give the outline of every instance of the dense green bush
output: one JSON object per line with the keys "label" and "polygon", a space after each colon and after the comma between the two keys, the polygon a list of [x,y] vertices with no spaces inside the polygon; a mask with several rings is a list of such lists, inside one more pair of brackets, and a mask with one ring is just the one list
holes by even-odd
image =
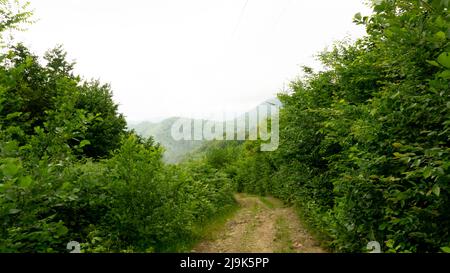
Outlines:
{"label": "dense green bush", "polygon": [[[291,92],[279,96],[283,104],[280,116],[280,148],[271,154],[259,151],[261,142],[209,142],[191,160],[176,166],[167,166],[161,161],[163,149],[151,139],[144,139],[124,130],[125,123],[112,100],[109,86],[96,82],[84,82],[72,72],[73,64],[66,61],[64,52],[60,48],[47,52],[45,66],[22,45],[7,49],[0,59],[0,252],[63,252],[68,241],[79,240],[85,252],[128,252],[185,251],[198,235],[198,228],[215,216],[225,212],[234,204],[232,193],[238,191],[259,194],[271,194],[297,206],[307,224],[327,241],[331,249],[342,252],[364,252],[369,241],[380,241],[384,252],[431,252],[448,251],[450,246],[450,20],[447,0],[384,0],[371,2],[375,13],[368,17],[355,15],[355,22],[366,26],[367,36],[352,43],[339,43],[331,50],[321,54],[320,59],[327,68],[319,73],[305,67],[305,78],[291,83]],[[30,17],[28,12],[11,13],[5,8],[4,21],[0,21],[0,32],[17,26]]]}
{"label": "dense green bush", "polygon": [[[186,251],[198,237],[200,228],[212,218],[225,212],[235,205],[232,185],[227,176],[201,161],[181,166],[167,166],[162,161],[163,149],[151,139],[144,139],[131,132],[126,132],[124,117],[117,112],[117,105],[113,102],[110,87],[97,81],[85,82],[72,73],[74,64],[66,61],[66,53],[59,47],[45,54],[46,66],[41,65],[37,56],[31,54],[22,44],[11,48],[5,48],[5,53],[0,56],[0,252],[67,252],[67,242],[80,241],[83,252],[129,252]],[[16,13],[8,12],[6,1],[0,1],[1,12],[0,31],[15,27],[30,16],[27,12]]]}
{"label": "dense green bush", "polygon": [[[37,127],[48,130],[61,128],[49,128],[48,124],[55,113],[51,114],[65,106],[66,114],[71,114],[67,110],[83,113],[87,117],[86,124],[86,130],[67,139],[67,144],[75,150],[75,154],[95,158],[108,157],[110,152],[119,147],[121,138],[124,133],[126,125],[124,117],[118,113],[117,106],[113,101],[109,85],[101,85],[98,81],[86,82],[81,81],[79,77],[73,75],[74,63],[66,62],[66,53],[59,47],[47,52],[45,56],[46,66],[41,65],[38,57],[30,53],[28,49],[20,44],[11,49],[8,54],[3,56],[3,82],[8,83],[4,85],[4,99],[0,115],[6,117],[3,121],[3,127],[12,127],[19,128],[23,131],[23,135],[11,135],[14,139],[19,140],[22,144],[28,141],[23,137],[35,135]],[[78,146],[83,142],[90,145]],[[57,124],[63,128],[66,124]]]}
{"label": "dense green bush", "polygon": [[[227,178],[218,174],[215,170],[197,163],[187,166],[167,166],[162,163],[162,150],[150,140],[143,142],[136,136],[132,135],[125,139],[120,149],[116,151],[110,160],[105,161],[106,168],[102,178],[107,180],[106,201],[99,204],[108,204],[109,208],[103,215],[103,220],[88,236],[86,246],[93,251],[167,251],[183,251],[195,239],[197,227],[215,216],[227,212],[234,204],[233,192],[230,183]],[[94,195],[103,195],[91,190]],[[87,198],[82,204],[90,203]],[[97,182],[96,186],[103,185]]]}
{"label": "dense green bush", "polygon": [[327,69],[321,72],[314,72],[309,68],[304,69],[305,78],[292,83],[290,92],[279,96],[283,106],[280,117],[281,126],[279,151],[264,155],[249,143],[234,165],[238,190],[255,193],[270,193],[298,206],[304,218],[314,230],[329,239],[331,249],[346,252],[364,252],[368,241],[380,241],[385,252],[440,252],[450,245],[450,146],[450,17],[448,11],[449,1],[433,0],[385,0],[372,2],[374,13],[368,17],[356,14],[355,22],[366,26],[368,35],[354,43],[338,43],[333,50],[321,54],[320,59]]}

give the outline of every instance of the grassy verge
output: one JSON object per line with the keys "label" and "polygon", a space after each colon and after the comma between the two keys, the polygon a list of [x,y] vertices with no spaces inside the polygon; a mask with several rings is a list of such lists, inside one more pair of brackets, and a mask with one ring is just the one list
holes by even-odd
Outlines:
{"label": "grassy verge", "polygon": [[293,244],[287,221],[284,217],[280,217],[276,219],[276,231],[275,238],[276,242],[280,245],[276,251],[278,253],[294,253]]}
{"label": "grassy verge", "polygon": [[284,207],[285,205],[284,203],[270,196],[263,196],[259,197],[260,201],[264,204],[270,209],[275,209]]}
{"label": "grassy verge", "polygon": [[297,203],[294,208],[303,226],[307,231],[320,246],[328,252],[333,252],[331,245],[332,245],[332,238],[325,233],[320,225],[318,220],[314,219],[313,216],[300,206]]}
{"label": "grassy verge", "polygon": [[193,230],[193,234],[192,238],[186,240],[180,243],[177,247],[177,252],[182,253],[187,253],[191,252],[194,247],[201,241],[215,240],[217,235],[227,222],[234,217],[237,212],[241,207],[237,204],[232,205],[227,208],[221,213],[201,224],[194,226]]}
{"label": "grassy verge", "polygon": [[274,204],[266,197],[259,197],[260,201],[270,209],[274,209],[275,208],[275,204]]}

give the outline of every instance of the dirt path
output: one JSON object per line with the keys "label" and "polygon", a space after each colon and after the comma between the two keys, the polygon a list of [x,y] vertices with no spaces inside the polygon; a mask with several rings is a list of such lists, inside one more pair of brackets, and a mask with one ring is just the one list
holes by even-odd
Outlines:
{"label": "dirt path", "polygon": [[307,233],[301,225],[295,212],[292,208],[286,207],[278,200],[268,197],[257,197],[240,194],[235,196],[241,208],[232,219],[228,221],[224,227],[208,241],[202,242],[194,248],[193,252],[204,253],[306,253],[320,253],[325,252]]}

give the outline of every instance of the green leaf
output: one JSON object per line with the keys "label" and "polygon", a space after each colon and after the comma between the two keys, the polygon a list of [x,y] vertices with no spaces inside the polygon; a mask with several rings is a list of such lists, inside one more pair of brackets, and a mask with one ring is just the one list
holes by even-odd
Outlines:
{"label": "green leaf", "polygon": [[385,245],[389,248],[393,248],[395,244],[395,241],[391,239],[387,241],[386,240]]}
{"label": "green leaf", "polygon": [[1,170],[2,170],[4,175],[7,176],[12,177],[16,175],[19,172],[20,168],[20,163],[14,160],[9,160],[2,166]]}
{"label": "green leaf", "polygon": [[92,143],[88,140],[82,140],[80,143],[79,147],[82,148],[86,146],[91,144]]}
{"label": "green leaf", "polygon": [[445,7],[449,7],[450,0],[441,0],[440,2],[440,6]]}
{"label": "green leaf", "polygon": [[400,148],[404,146],[400,143],[394,143],[391,145],[395,148]]}
{"label": "green leaf", "polygon": [[439,63],[445,67],[450,69],[450,54],[449,52],[445,52],[443,53],[439,56],[437,60]]}
{"label": "green leaf", "polygon": [[441,250],[445,253],[450,253],[450,247],[442,247]]}
{"label": "green leaf", "polygon": [[19,209],[10,209],[9,212],[9,214],[16,214],[22,211]]}
{"label": "green leaf", "polygon": [[62,190],[66,190],[70,189],[70,188],[72,184],[68,182],[64,182],[66,183],[63,183],[61,188]]}
{"label": "green leaf", "polygon": [[436,33],[435,36],[436,38],[440,40],[445,40],[446,38],[446,34],[442,31],[440,31]]}
{"label": "green leaf", "polygon": [[354,15],[354,17],[353,22],[357,24],[361,24],[365,21],[363,21],[363,18],[361,14],[362,13],[358,13]]}
{"label": "green leaf", "polygon": [[436,186],[435,184],[432,190],[432,191],[438,198],[440,195],[441,189],[439,185],[436,184]]}
{"label": "green leaf", "polygon": [[21,112],[17,112],[9,114],[8,114],[6,118],[8,120],[14,119],[21,116],[23,113]]}
{"label": "green leaf", "polygon": [[378,2],[374,7],[374,11],[378,13],[382,13],[380,12],[385,11],[386,7],[386,4],[382,1],[378,1]]}
{"label": "green leaf", "polygon": [[423,172],[423,176],[426,180],[428,178],[432,175],[432,169],[430,168],[426,168]]}
{"label": "green leaf", "polygon": [[24,177],[20,178],[19,183],[20,186],[26,188],[30,186],[32,182],[32,178],[29,176]]}
{"label": "green leaf", "polygon": [[436,61],[432,61],[428,60],[425,62],[429,63],[429,64],[437,67],[441,67],[441,65]]}
{"label": "green leaf", "polygon": [[446,70],[438,74],[438,77],[446,80],[450,79],[450,70]]}

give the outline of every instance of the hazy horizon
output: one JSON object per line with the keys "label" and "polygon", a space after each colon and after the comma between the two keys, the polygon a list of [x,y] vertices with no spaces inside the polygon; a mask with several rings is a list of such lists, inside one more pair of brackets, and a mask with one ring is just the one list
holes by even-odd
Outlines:
{"label": "hazy horizon", "polygon": [[318,62],[314,60],[314,55],[334,42],[349,37],[353,39],[366,33],[362,27],[354,25],[351,19],[356,12],[369,13],[370,11],[361,0],[336,1],[328,0],[309,1],[291,0],[240,0],[230,1],[208,0],[183,1],[179,0],[152,1],[132,0],[128,2],[99,0],[88,1],[74,0],[61,1],[53,0],[40,0],[31,3],[38,21],[29,27],[27,31],[19,34],[16,40],[24,42],[31,50],[40,56],[47,50],[61,43],[68,52],[69,58],[77,60],[76,72],[87,79],[98,78],[103,82],[111,84],[120,110],[130,122],[150,121],[173,117],[206,118],[224,113],[242,113],[273,97],[300,73],[300,66],[304,65],[319,68]]}

